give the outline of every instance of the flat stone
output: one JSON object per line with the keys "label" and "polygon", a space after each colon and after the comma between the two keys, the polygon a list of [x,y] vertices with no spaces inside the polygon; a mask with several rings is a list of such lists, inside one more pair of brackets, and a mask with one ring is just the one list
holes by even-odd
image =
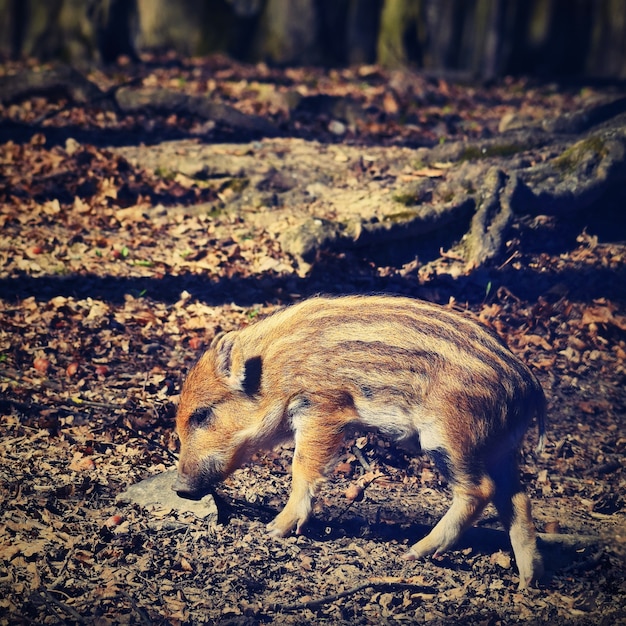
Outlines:
{"label": "flat stone", "polygon": [[213,497],[209,493],[198,500],[193,500],[182,498],[172,489],[177,474],[176,470],[172,469],[150,477],[130,486],[127,490],[117,496],[116,502],[121,504],[128,503],[133,503],[149,509],[156,508],[183,513],[192,513],[199,518],[207,519],[211,522],[217,522],[218,511]]}

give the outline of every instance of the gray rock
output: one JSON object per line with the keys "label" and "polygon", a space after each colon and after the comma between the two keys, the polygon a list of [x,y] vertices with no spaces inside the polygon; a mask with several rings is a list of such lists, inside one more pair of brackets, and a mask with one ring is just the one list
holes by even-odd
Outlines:
{"label": "gray rock", "polygon": [[149,509],[158,508],[181,513],[192,513],[201,519],[208,519],[213,523],[217,522],[218,511],[213,497],[209,494],[198,500],[191,500],[179,497],[172,488],[176,477],[176,470],[173,469],[150,477],[128,487],[126,491],[117,495],[116,503],[134,503]]}

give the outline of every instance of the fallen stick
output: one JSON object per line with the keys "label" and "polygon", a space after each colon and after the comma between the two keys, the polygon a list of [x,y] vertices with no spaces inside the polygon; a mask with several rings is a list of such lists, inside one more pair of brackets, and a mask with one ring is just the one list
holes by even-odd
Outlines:
{"label": "fallen stick", "polygon": [[537,536],[540,541],[550,547],[557,546],[570,548],[585,547],[591,546],[596,544],[600,541],[600,537],[576,534],[544,533],[537,533]]}
{"label": "fallen stick", "polygon": [[335,594],[331,594],[320,598],[298,603],[287,605],[275,604],[270,608],[274,612],[290,612],[316,608],[362,591],[367,589],[386,590],[399,590],[410,589],[414,590],[419,589],[424,593],[433,594],[437,593],[436,587],[427,587],[421,582],[411,582],[411,579],[404,579],[400,578],[396,580],[391,579],[373,580],[358,585]]}
{"label": "fallen stick", "polygon": [[[289,604],[273,604],[271,610],[275,612],[292,612],[307,609],[313,609],[331,603],[348,596],[356,594],[366,589],[389,590],[417,589],[424,593],[433,594],[437,593],[438,589],[424,585],[422,581],[418,582],[402,578],[394,579],[387,578],[383,579],[375,579],[355,586],[338,593],[329,595],[299,603]],[[541,543],[550,548],[558,547],[565,548],[579,548],[591,546],[598,542],[600,538],[584,535],[574,535],[538,533],[538,537]],[[560,571],[568,571],[580,568],[587,568],[596,565],[604,551],[594,553],[581,564],[573,564],[560,569]]]}
{"label": "fallen stick", "polygon": [[59,609],[68,616],[80,624],[87,624],[88,622],[73,608],[55,598],[49,590],[45,588],[42,588],[37,592],[43,604]]}
{"label": "fallen stick", "polygon": [[130,603],[133,609],[137,614],[139,618],[141,624],[145,626],[151,626],[153,623],[147,612],[138,604],[132,596],[125,591],[121,591],[122,596],[126,598]]}

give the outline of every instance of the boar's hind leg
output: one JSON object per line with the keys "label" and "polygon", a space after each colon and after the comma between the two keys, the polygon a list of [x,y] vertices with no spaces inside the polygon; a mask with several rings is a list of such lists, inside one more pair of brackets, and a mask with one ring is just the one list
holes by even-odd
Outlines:
{"label": "boar's hind leg", "polygon": [[315,411],[308,407],[306,419],[298,420],[295,425],[295,447],[292,465],[292,483],[291,492],[285,507],[268,526],[268,530],[272,536],[286,536],[294,527],[298,535],[309,517],[316,485],[323,478],[325,469],[334,458],[342,440],[342,427],[345,422],[336,415],[329,417],[321,410]]}
{"label": "boar's hind leg", "polygon": [[450,508],[428,535],[412,546],[404,558],[408,560],[413,560],[425,557],[431,554],[438,554],[455,544],[465,529],[475,521],[492,498],[494,491],[493,481],[489,477],[485,476],[478,481],[471,481],[468,476],[465,481],[459,481],[453,488],[453,500]]}
{"label": "boar's hind leg", "polygon": [[496,489],[493,501],[502,522],[509,534],[520,577],[519,587],[523,589],[540,578],[543,572],[542,559],[536,544],[536,534],[532,518],[530,501],[520,485],[516,463],[507,460],[493,471]]}

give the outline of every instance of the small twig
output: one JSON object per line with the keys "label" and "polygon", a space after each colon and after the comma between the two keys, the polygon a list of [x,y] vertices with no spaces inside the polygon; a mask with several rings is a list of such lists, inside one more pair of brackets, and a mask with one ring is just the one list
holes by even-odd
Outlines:
{"label": "small twig", "polygon": [[136,86],[142,83],[142,78],[133,78],[128,81],[111,87],[105,91],[101,91],[98,95],[93,96],[83,102],[77,102],[72,100],[63,106],[45,113],[36,119],[32,125],[39,126],[44,122],[56,116],[65,112],[81,106],[92,106],[100,102],[109,100],[118,114],[122,112],[116,98],[116,92],[123,88]]}
{"label": "small twig", "polygon": [[520,254],[516,251],[515,251],[496,269],[501,270],[503,270],[502,269],[519,255]]}
{"label": "small twig", "polygon": [[374,586],[372,583],[365,583],[352,588],[351,588],[339,593],[321,597],[315,600],[288,605],[275,604],[272,608],[277,612],[289,612],[302,610],[316,608],[354,594]]}
{"label": "small twig", "polygon": [[506,287],[502,285],[498,288],[496,293],[499,299],[502,300],[506,297],[509,297],[515,301],[518,305],[521,304],[521,300]]}
{"label": "small twig", "polygon": [[581,562],[575,563],[577,562],[572,563],[569,565],[559,569],[558,574],[569,573],[575,571],[585,571],[591,569],[597,565],[600,561],[605,552],[604,553],[604,549],[600,549],[592,554],[587,558]]}
{"label": "small twig", "polygon": [[449,251],[445,251],[441,246],[439,250],[440,257],[446,259],[455,261],[464,262],[467,260],[460,255],[456,254],[455,254]]}
{"label": "small twig", "polygon": [[59,609],[76,621],[81,624],[87,624],[88,622],[73,608],[57,599],[45,588],[40,588],[39,594],[46,605],[51,605],[54,607]]}
{"label": "small twig", "polygon": [[352,452],[363,468],[367,472],[371,471],[371,464],[367,460],[359,448],[355,444],[352,448]]}
{"label": "small twig", "polygon": [[[188,523],[174,522],[170,522],[156,523],[148,522],[146,527],[152,530],[164,534],[174,534],[183,532],[188,534],[190,530],[190,526]],[[183,543],[187,537],[183,537],[182,539]]]}
{"label": "small twig", "polygon": [[148,373],[146,370],[144,377],[144,379],[141,390],[142,399],[145,399],[146,395],[146,389],[148,381]]}
{"label": "small twig", "polygon": [[58,572],[56,579],[51,583],[50,588],[54,590],[58,588],[61,584],[65,571],[73,554],[73,550],[69,550]]}
{"label": "small twig", "polygon": [[[357,499],[350,500],[348,504],[336,515],[329,521],[333,522],[341,518],[356,502],[362,499],[361,497]],[[376,473],[372,479],[366,482],[361,485],[362,493],[364,494],[367,488],[373,484],[377,479],[384,477],[384,473]]]}
{"label": "small twig", "polygon": [[126,591],[120,589],[120,592],[130,603],[133,609],[137,614],[142,624],[144,624],[147,626],[151,626],[153,623],[149,616],[144,609],[139,606],[135,599],[130,596]]}
{"label": "small twig", "polygon": [[[111,410],[120,408],[120,406],[112,403],[108,403],[89,400],[81,398],[77,396],[73,396],[69,399],[72,403],[71,407],[79,406],[83,405],[92,408],[99,408]],[[64,408],[70,408],[66,404]]]}
{"label": "small twig", "polygon": [[538,538],[541,542],[543,544],[550,547],[555,547],[559,549],[578,549],[596,545],[601,541],[600,537],[587,535],[575,534],[545,533],[538,533]]}
{"label": "small twig", "polygon": [[39,386],[51,389],[55,391],[61,391],[61,387],[49,380],[35,380],[26,376],[11,368],[0,368],[0,378],[4,378],[18,383],[27,384],[34,386]]}
{"label": "small twig", "polygon": [[153,440],[149,437],[140,433],[131,427],[123,423],[119,423],[118,427],[125,429],[136,437],[150,444],[154,447],[167,454],[169,458],[175,461],[178,461],[178,456],[166,447],[158,442]]}
{"label": "small twig", "polygon": [[400,579],[396,581],[375,580],[364,583],[335,594],[324,596],[320,598],[304,602],[287,605],[276,604],[271,607],[274,612],[290,612],[299,611],[305,609],[313,609],[331,603],[348,596],[356,594],[367,589],[375,589],[379,590],[384,589],[396,590],[413,589],[422,589],[424,593],[435,593],[435,589],[426,586],[421,583],[414,583],[409,580]]}
{"label": "small twig", "polygon": [[0,407],[4,407],[5,405],[13,407],[24,412],[31,410],[35,406],[41,409],[45,407],[31,403],[22,402],[9,398],[4,398],[0,400]]}

